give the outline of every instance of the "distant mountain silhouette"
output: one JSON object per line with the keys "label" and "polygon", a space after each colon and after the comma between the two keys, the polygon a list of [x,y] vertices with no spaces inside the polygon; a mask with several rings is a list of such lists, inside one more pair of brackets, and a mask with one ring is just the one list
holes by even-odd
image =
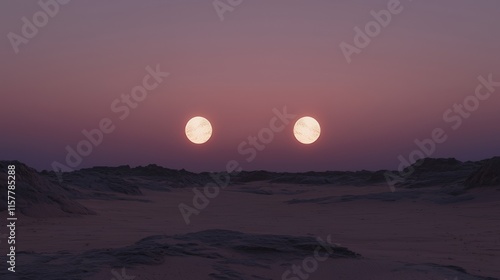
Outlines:
{"label": "distant mountain silhouette", "polygon": [[[38,172],[22,163],[15,161],[0,161],[0,187],[5,190],[7,186],[7,165],[16,164],[16,206],[21,213],[32,216],[74,215],[93,214],[93,211],[86,208],[74,199],[117,199],[140,200],[142,193],[141,189],[146,189],[158,191],[170,191],[174,188],[181,188],[202,186],[214,180],[209,172],[195,173],[184,170],[177,170],[165,168],[154,164],[132,168],[128,166],[87,168],[63,174],[63,181],[59,182],[55,173],[47,171]],[[500,186],[500,156],[491,159],[475,162],[461,162],[455,159],[438,159],[428,158],[412,165],[413,171],[395,186],[401,188],[419,188],[435,186],[460,188],[457,193],[473,188]],[[341,186],[365,186],[386,184],[385,170],[375,171],[335,171],[292,173],[280,172],[262,171],[243,171],[234,175],[222,174],[230,179],[230,184],[243,184],[262,181],[271,186],[278,184],[322,185]],[[6,210],[7,192],[3,190],[0,194],[0,211]],[[271,190],[246,189],[247,193],[255,191],[258,194],[274,194]],[[398,175],[399,171],[391,171]]]}

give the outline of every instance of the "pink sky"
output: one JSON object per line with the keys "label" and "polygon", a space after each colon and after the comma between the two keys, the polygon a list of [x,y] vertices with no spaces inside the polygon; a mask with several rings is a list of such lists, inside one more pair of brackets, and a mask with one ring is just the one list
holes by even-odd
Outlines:
{"label": "pink sky", "polygon": [[[500,81],[500,39],[498,35],[500,2],[491,0],[477,1],[400,1],[405,10],[393,17],[391,22],[349,65],[338,45],[343,42],[353,43],[354,27],[363,27],[373,19],[369,11],[385,9],[389,1],[341,1],[309,0],[244,1],[220,21],[211,1],[114,0],[110,1],[73,1],[61,7],[59,12],[28,43],[19,46],[19,53],[15,54],[7,35],[10,31],[21,35],[22,17],[31,18],[40,8],[36,1],[9,1],[0,3],[1,62],[0,79],[2,85],[0,159],[17,159],[39,169],[49,169],[53,161],[65,162],[66,145],[74,146],[83,138],[81,130],[97,128],[101,118],[110,118],[116,126],[78,167],[129,164],[133,166],[154,163],[173,168],[184,168],[195,171],[224,169],[227,161],[237,159],[246,170],[261,169],[285,171],[328,170],[397,169],[399,154],[406,156],[416,148],[413,140],[430,137],[432,130],[441,126],[448,134],[448,141],[438,145],[434,157],[455,157],[461,160],[477,160],[499,155],[500,131],[500,87],[455,131],[443,119],[443,113],[474,92],[479,83],[478,76],[492,74],[495,81]],[[314,145],[302,146],[292,136],[293,122],[249,163],[237,151],[238,145],[267,126],[273,116],[272,109],[284,107],[297,116],[311,115],[322,125],[322,135]],[[157,66],[171,75],[122,121],[110,108],[111,102],[142,82],[146,65]],[[214,135],[206,145],[194,145],[188,142],[183,132],[186,121],[197,114],[212,121]]]}

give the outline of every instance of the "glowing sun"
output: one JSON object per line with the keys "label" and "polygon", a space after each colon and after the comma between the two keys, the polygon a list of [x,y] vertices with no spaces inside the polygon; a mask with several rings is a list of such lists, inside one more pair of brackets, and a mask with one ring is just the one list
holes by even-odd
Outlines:
{"label": "glowing sun", "polygon": [[295,137],[300,143],[305,144],[311,144],[315,142],[319,137],[321,133],[321,129],[319,124],[314,118],[306,116],[301,118],[295,123],[293,131]]}
{"label": "glowing sun", "polygon": [[195,144],[202,144],[208,141],[212,135],[213,131],[212,127],[209,121],[205,118],[197,116],[190,119],[187,123],[185,129],[185,133],[188,140]]}

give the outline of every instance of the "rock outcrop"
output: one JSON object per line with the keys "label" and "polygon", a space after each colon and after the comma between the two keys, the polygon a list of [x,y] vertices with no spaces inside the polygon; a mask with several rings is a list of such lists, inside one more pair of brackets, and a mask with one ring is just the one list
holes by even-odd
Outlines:
{"label": "rock outcrop", "polygon": [[469,188],[487,187],[496,186],[500,186],[500,157],[496,157],[488,160],[481,161],[481,165],[478,170],[474,172],[469,176],[465,182],[466,187]]}
{"label": "rock outcrop", "polygon": [[15,189],[14,193],[16,211],[28,216],[39,217],[75,215],[83,215],[94,214],[94,212],[74,200],[70,199],[71,190],[67,189],[62,186],[49,181],[35,170],[17,161],[0,161],[0,194],[0,212],[8,209],[6,202],[7,200],[8,165],[15,164]]}

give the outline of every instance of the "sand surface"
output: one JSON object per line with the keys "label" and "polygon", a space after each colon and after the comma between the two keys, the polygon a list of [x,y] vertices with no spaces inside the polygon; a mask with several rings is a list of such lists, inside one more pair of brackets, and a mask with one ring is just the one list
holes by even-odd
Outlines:
{"label": "sand surface", "polygon": [[[82,204],[98,214],[76,217],[33,218],[20,216],[18,235],[18,252],[23,251],[44,255],[63,252],[70,255],[77,255],[94,250],[127,247],[144,238],[159,235],[174,236],[214,229],[235,231],[247,234],[265,234],[321,238],[325,239],[329,234],[334,243],[361,255],[359,259],[329,259],[318,264],[317,270],[310,274],[308,279],[443,279],[482,279],[475,276],[500,277],[500,192],[495,189],[473,190],[464,195],[469,198],[446,203],[438,199],[439,188],[424,188],[417,197],[409,195],[412,191],[401,189],[396,192],[398,200],[376,198],[376,194],[391,194],[386,185],[361,187],[324,185],[320,186],[273,184],[266,182],[253,182],[245,184],[228,186],[198,215],[192,215],[190,224],[186,225],[178,208],[179,203],[191,204],[193,193],[191,188],[181,188],[168,192],[143,190],[143,196],[122,195],[123,200],[78,200]],[[281,279],[283,273],[292,264],[303,262],[300,257],[283,260],[279,257],[263,252],[255,258],[259,262],[264,262],[266,266],[233,264],[227,265],[233,253],[231,249],[209,246],[214,257],[191,255],[167,256],[156,265],[137,264],[126,267],[126,273],[138,280],[145,279]],[[122,273],[120,267],[105,265],[86,279],[113,279],[112,270]],[[222,262],[236,272],[234,277],[222,278],[213,274]],[[22,260],[17,268],[22,270]]]}

